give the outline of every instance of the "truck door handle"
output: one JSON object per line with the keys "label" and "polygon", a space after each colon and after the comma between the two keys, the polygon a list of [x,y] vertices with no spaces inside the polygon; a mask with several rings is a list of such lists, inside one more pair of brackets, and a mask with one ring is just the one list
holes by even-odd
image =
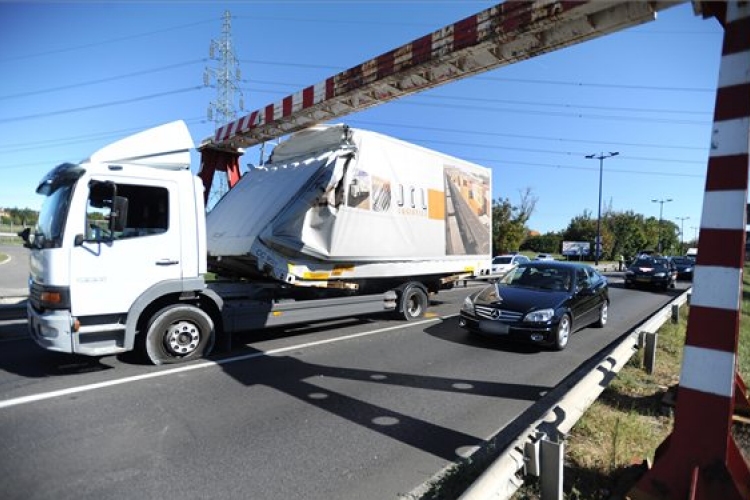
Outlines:
{"label": "truck door handle", "polygon": [[179,263],[180,262],[176,260],[166,259],[163,259],[156,261],[156,265],[161,266],[166,266],[175,265]]}

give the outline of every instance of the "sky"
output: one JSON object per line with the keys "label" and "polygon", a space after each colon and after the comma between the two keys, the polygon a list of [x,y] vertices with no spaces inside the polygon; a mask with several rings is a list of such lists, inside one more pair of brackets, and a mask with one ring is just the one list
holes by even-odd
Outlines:
{"label": "sky", "polygon": [[[230,43],[240,71],[235,103],[239,117],[497,3],[465,0],[260,1],[0,2],[0,207],[40,209],[42,198],[34,189],[46,172],[61,162],[79,162],[107,144],[141,130],[180,119],[187,123],[196,146],[218,126],[207,117],[207,108],[219,99],[215,76],[220,61],[210,58],[209,46],[221,40],[225,12],[231,14]],[[507,199],[517,205],[526,191],[538,200],[527,226],[541,233],[564,230],[573,218],[587,213],[596,219],[601,165],[603,210],[628,211],[673,222],[684,229],[684,240],[694,239],[699,229],[723,32],[718,22],[695,15],[689,2],[660,12],[656,21],[432,89],[335,120],[402,139],[492,168],[493,199]],[[259,163],[260,151],[253,147],[243,156],[242,165]],[[602,161],[585,156],[618,153]],[[193,172],[198,170],[198,157],[194,154]],[[244,111],[238,108],[241,93]]]}

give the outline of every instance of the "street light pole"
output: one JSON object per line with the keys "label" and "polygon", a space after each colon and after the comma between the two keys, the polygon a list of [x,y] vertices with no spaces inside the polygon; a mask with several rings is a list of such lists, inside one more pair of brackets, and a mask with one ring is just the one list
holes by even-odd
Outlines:
{"label": "street light pole", "polygon": [[662,223],[663,207],[664,203],[674,201],[671,199],[653,199],[650,201],[660,204],[659,221],[658,230],[658,252],[660,253],[662,252],[661,229]]}
{"label": "street light pole", "polygon": [[594,251],[595,257],[595,265],[598,265],[599,261],[600,248],[602,247],[601,240],[601,216],[602,194],[603,163],[604,159],[619,155],[619,152],[610,152],[607,154],[601,153],[597,156],[596,154],[586,155],[585,158],[590,159],[599,159],[599,183],[598,204],[597,227],[597,232]]}
{"label": "street light pole", "polygon": [[675,219],[680,221],[680,239],[681,249],[680,247],[681,252],[684,252],[684,221],[690,219],[689,215],[684,217],[675,217],[677,218]]}

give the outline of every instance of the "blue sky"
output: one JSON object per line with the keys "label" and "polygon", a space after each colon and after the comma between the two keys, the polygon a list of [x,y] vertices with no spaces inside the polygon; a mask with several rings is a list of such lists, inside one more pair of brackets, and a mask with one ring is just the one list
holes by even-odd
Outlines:
{"label": "blue sky", "polygon": [[[61,162],[82,160],[107,143],[146,128],[178,119],[186,120],[196,144],[213,133],[215,125],[206,118],[209,103],[217,99],[217,89],[203,86],[205,69],[219,66],[209,58],[209,43],[221,38],[223,12],[230,11],[233,48],[240,63],[245,114],[366,60],[497,3],[479,1],[266,1],[232,2],[0,2],[0,207],[39,208],[42,198],[33,191],[44,173]],[[671,220],[684,228],[686,241],[693,238],[699,226],[723,30],[716,21],[695,16],[689,2],[661,12],[654,22],[453,83],[337,120],[375,130],[493,168],[493,197],[518,202],[526,188],[538,199],[529,227],[542,232],[563,230],[572,218],[585,212],[597,217],[599,162],[584,156],[618,150],[619,156],[604,161],[602,203],[616,211],[632,210],[643,215]],[[242,163],[258,163],[259,152],[251,148]],[[674,201],[655,204],[651,199]]]}

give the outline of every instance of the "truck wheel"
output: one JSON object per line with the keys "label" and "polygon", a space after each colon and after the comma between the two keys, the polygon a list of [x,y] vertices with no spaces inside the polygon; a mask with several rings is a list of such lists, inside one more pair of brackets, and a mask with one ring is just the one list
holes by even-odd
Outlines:
{"label": "truck wheel", "polygon": [[209,354],[214,344],[215,334],[213,321],[207,313],[197,307],[190,305],[172,305],[162,309],[153,316],[149,322],[145,336],[145,352],[151,362],[156,365],[177,363],[197,359]]}
{"label": "truck wheel", "polygon": [[425,290],[418,286],[414,285],[406,286],[401,293],[400,307],[399,310],[403,318],[407,321],[412,321],[423,317],[429,304],[429,299]]}

